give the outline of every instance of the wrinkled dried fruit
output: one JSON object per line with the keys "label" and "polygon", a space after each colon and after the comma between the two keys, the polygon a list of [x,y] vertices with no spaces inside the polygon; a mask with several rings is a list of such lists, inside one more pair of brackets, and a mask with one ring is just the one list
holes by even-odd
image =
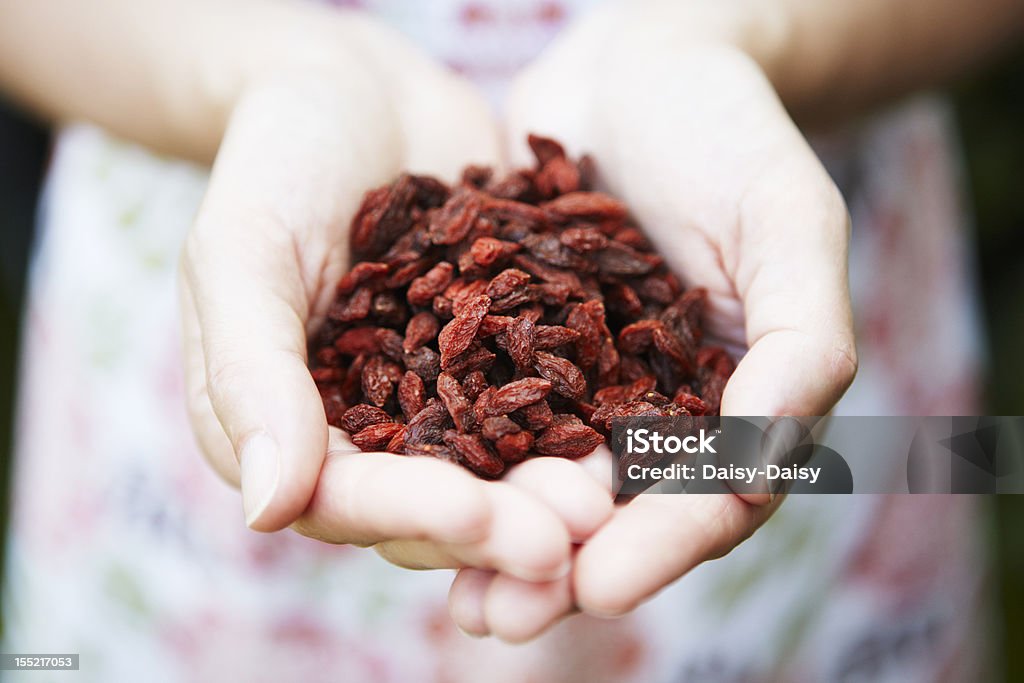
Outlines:
{"label": "wrinkled dried fruit", "polygon": [[444,404],[452,418],[459,432],[467,432],[473,430],[476,422],[472,404],[464,394],[461,383],[449,373],[443,372],[437,377],[437,394]]}
{"label": "wrinkled dried fruit", "polygon": [[410,304],[421,306],[430,305],[434,298],[444,292],[451,283],[454,276],[454,266],[446,262],[441,262],[432,268],[423,275],[412,280],[407,292],[407,299]]}
{"label": "wrinkled dried fruit", "polygon": [[444,205],[433,215],[429,225],[429,233],[432,243],[446,245],[456,244],[466,237],[475,222],[481,207],[480,197],[476,190],[466,186],[460,186],[448,199]]}
{"label": "wrinkled dried fruit", "polygon": [[467,350],[472,345],[482,320],[490,308],[491,300],[487,295],[480,295],[467,304],[441,331],[438,338],[438,343],[441,354],[441,367],[446,368],[456,356]]}
{"label": "wrinkled dried fruit", "polygon": [[450,415],[444,405],[438,399],[430,399],[422,410],[407,423],[405,441],[407,446],[411,444],[436,444],[441,442],[444,431],[451,423]]}
{"label": "wrinkled dried fruit", "polygon": [[392,394],[394,380],[391,372],[384,357],[380,355],[374,355],[366,364],[362,372],[362,390],[365,396],[376,406],[383,407]]}
{"label": "wrinkled dried fruit", "polygon": [[384,423],[393,421],[390,415],[385,411],[378,407],[365,404],[358,404],[346,410],[342,416],[339,424],[340,428],[352,434],[357,433],[370,426],[376,424]]}
{"label": "wrinkled dried fruit", "polygon": [[553,424],[542,433],[534,443],[534,450],[543,455],[570,458],[574,459],[587,455],[604,442],[604,437],[588,425],[571,424]]}
{"label": "wrinkled dried fruit", "polygon": [[440,321],[430,312],[423,311],[416,314],[411,318],[406,326],[403,349],[407,354],[415,351],[436,338],[440,328]]}
{"label": "wrinkled dried fruit", "polygon": [[505,333],[506,345],[506,350],[516,367],[521,370],[529,368],[533,363],[535,348],[535,325],[530,319],[524,316],[519,316],[508,327]]}
{"label": "wrinkled dried fruit", "polygon": [[444,442],[456,455],[465,466],[479,475],[490,478],[496,478],[503,472],[505,465],[501,458],[492,452],[481,436],[477,434],[458,433],[452,430],[448,430],[443,434]]}
{"label": "wrinkled dried fruit", "polygon": [[543,400],[535,403],[528,405],[516,411],[516,415],[521,418],[527,428],[535,431],[543,429],[551,425],[553,420],[553,412],[549,404]]}
{"label": "wrinkled dried fruit", "polygon": [[487,378],[483,371],[479,370],[475,370],[468,373],[462,382],[462,389],[467,398],[471,401],[475,401],[478,397],[489,385]]}
{"label": "wrinkled dried fruit", "polygon": [[363,451],[379,451],[386,448],[394,436],[403,430],[403,425],[396,423],[391,422],[372,425],[367,427],[355,434],[351,437],[353,444]]}
{"label": "wrinkled dried fruit", "polygon": [[411,419],[423,409],[426,399],[426,392],[423,379],[413,371],[407,371],[399,382],[398,391],[398,402],[406,419]]}
{"label": "wrinkled dried fruit", "polygon": [[580,369],[570,361],[547,352],[537,352],[534,367],[539,375],[550,382],[554,391],[568,398],[577,399],[582,398],[586,390],[586,381]]}
{"label": "wrinkled dried fruit", "polygon": [[514,464],[523,461],[529,453],[535,441],[533,434],[529,432],[522,431],[516,433],[504,435],[496,440],[495,444],[495,448],[503,461],[507,464]]}
{"label": "wrinkled dried fruit", "polygon": [[484,437],[490,440],[495,441],[507,435],[517,433],[522,431],[521,427],[507,416],[487,417],[483,422],[482,429],[482,433]]}
{"label": "wrinkled dried fruit", "polygon": [[552,386],[550,381],[540,378],[525,378],[520,380],[506,384],[495,391],[488,404],[485,414],[493,416],[511,413],[515,410],[542,400],[550,393]]}

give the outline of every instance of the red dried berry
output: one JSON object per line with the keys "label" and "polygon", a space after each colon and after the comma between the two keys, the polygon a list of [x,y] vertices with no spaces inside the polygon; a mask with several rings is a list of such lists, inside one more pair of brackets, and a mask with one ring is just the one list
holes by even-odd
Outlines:
{"label": "red dried berry", "polygon": [[411,176],[403,175],[390,186],[371,191],[366,196],[352,223],[351,238],[351,247],[356,256],[371,257],[383,252],[392,241],[406,231],[412,223],[409,209],[416,195],[416,185]]}
{"label": "red dried berry", "polygon": [[648,319],[635,322],[623,327],[618,336],[618,349],[623,353],[638,355],[646,352],[652,344],[654,331],[663,327],[663,322]]}
{"label": "red dried berry", "polygon": [[506,331],[508,327],[514,319],[508,316],[492,315],[486,315],[482,321],[477,333],[480,338],[490,337]]}
{"label": "red dried berry", "polygon": [[479,237],[473,244],[469,251],[472,260],[477,266],[489,267],[498,262],[507,259],[522,248],[518,244],[489,237]]}
{"label": "red dried berry", "polygon": [[441,331],[438,338],[438,342],[441,355],[441,367],[446,368],[454,358],[469,348],[473,342],[482,320],[489,310],[491,299],[485,295],[481,295],[469,302]]}
{"label": "red dried berry", "polygon": [[564,157],[556,157],[547,162],[535,177],[534,181],[539,194],[544,197],[550,197],[557,194],[575,192],[580,189],[581,179],[580,172],[577,166]]}
{"label": "red dried berry", "polygon": [[397,393],[400,407],[407,420],[415,416],[423,409],[426,399],[426,393],[423,379],[413,371],[407,371],[400,380]]}
{"label": "red dried berry", "polygon": [[692,374],[694,367],[694,361],[691,351],[687,349],[681,339],[662,325],[655,328],[652,335],[652,340],[658,352],[671,359],[678,364],[683,374]]}
{"label": "red dried berry", "polygon": [[412,280],[407,293],[409,303],[419,306],[429,306],[435,297],[445,291],[452,281],[454,274],[454,268],[450,263],[441,262],[428,271],[423,275]]}
{"label": "red dried berry", "polygon": [[441,443],[443,433],[451,423],[450,415],[444,405],[437,399],[430,399],[422,410],[409,420],[406,426],[405,442],[407,446],[411,445],[434,444]]}
{"label": "red dried berry", "polygon": [[527,142],[537,161],[539,167],[542,167],[554,159],[559,157],[564,158],[566,154],[563,146],[554,139],[530,133],[527,138]]}
{"label": "red dried berry", "polygon": [[445,203],[431,218],[429,226],[429,235],[433,243],[447,245],[456,244],[466,237],[476,220],[481,208],[481,202],[479,194],[474,190],[466,186],[459,186]]}
{"label": "red dried berry", "polygon": [[534,342],[536,350],[549,350],[557,348],[561,346],[573,343],[580,337],[580,333],[567,327],[556,325],[536,325],[534,332]]}
{"label": "red dried berry", "polygon": [[603,340],[600,328],[594,321],[586,308],[581,304],[575,304],[571,309],[566,319],[566,326],[576,331],[579,335],[576,342],[577,360],[578,365],[586,371],[597,362]]}
{"label": "red dried berry", "polygon": [[392,423],[381,423],[369,426],[365,428],[351,437],[353,444],[363,451],[379,451],[386,448],[397,433],[402,432],[403,428],[401,424],[390,422]]}
{"label": "red dried berry", "polygon": [[604,249],[608,244],[608,238],[598,229],[591,227],[581,227],[577,228],[567,228],[559,235],[559,239],[562,244],[578,252],[589,252]]}
{"label": "red dried berry", "polygon": [[443,434],[444,442],[469,469],[482,476],[490,478],[496,478],[503,472],[505,465],[501,458],[492,452],[481,436],[477,434],[461,434],[449,429]]}
{"label": "red dried berry", "polygon": [[363,404],[357,404],[346,410],[341,417],[339,427],[352,434],[358,433],[367,427],[376,424],[384,423],[393,421],[390,415],[379,407]]}
{"label": "red dried berry", "polygon": [[464,393],[460,382],[448,373],[442,372],[437,379],[437,390],[438,396],[444,404],[452,418],[459,432],[465,432],[472,431],[476,424],[475,416],[472,405]]}
{"label": "red dried berry", "polygon": [[336,295],[342,295],[349,294],[358,286],[370,281],[386,275],[389,271],[389,267],[386,263],[368,262],[361,262],[353,266],[352,270],[345,274],[339,281],[336,287]]}
{"label": "red dried berry", "polygon": [[486,290],[486,294],[493,299],[500,299],[524,287],[529,283],[531,276],[527,273],[518,269],[510,268],[503,271],[494,277],[489,283]]}
{"label": "red dried berry", "polygon": [[462,382],[463,391],[469,401],[475,401],[478,397],[488,386],[488,381],[484,373],[480,370],[476,370],[468,372]]}
{"label": "red dried berry", "polygon": [[364,319],[369,315],[373,297],[373,291],[366,287],[359,287],[349,295],[338,298],[328,310],[327,317],[338,322],[350,322]]}
{"label": "red dried berry", "polygon": [[618,417],[632,417],[655,416],[661,415],[660,410],[652,404],[645,401],[636,400],[618,404],[607,404],[600,407],[593,413],[590,420],[591,424],[598,426],[606,430],[611,430],[612,425],[611,420]]}
{"label": "red dried berry", "polygon": [[535,441],[535,437],[531,433],[522,431],[517,433],[503,435],[496,440],[495,444],[495,448],[499,456],[508,465],[519,463],[526,459]]}
{"label": "red dried berry", "polygon": [[404,356],[404,341],[402,336],[394,330],[386,328],[379,328],[376,332],[378,347],[381,353],[393,360],[401,362]]}
{"label": "red dried berry", "polygon": [[404,352],[410,353],[420,348],[436,338],[440,329],[440,321],[432,313],[424,311],[416,314],[409,320],[406,326],[403,348]]}
{"label": "red dried berry", "polygon": [[514,319],[505,332],[507,351],[511,359],[518,369],[523,370],[528,368],[533,364],[535,344],[534,323],[528,318],[523,315]]}
{"label": "red dried berry", "polygon": [[586,381],[580,369],[570,361],[547,352],[536,352],[534,368],[540,376],[550,382],[554,391],[568,398],[575,399],[582,398],[586,390]]}
{"label": "red dried berry", "polygon": [[527,428],[535,431],[543,429],[551,425],[554,416],[550,406],[546,401],[540,401],[526,406],[516,411],[516,415],[523,420]]}
{"label": "red dried berry", "polygon": [[495,361],[496,355],[475,341],[470,349],[452,359],[446,370],[456,378],[462,378],[474,371],[487,371]]}
{"label": "red dried berry", "polygon": [[573,459],[582,457],[591,453],[600,445],[604,443],[604,437],[592,428],[582,424],[555,424],[543,431],[533,444],[534,449],[542,455],[562,457]]}
{"label": "red dried berry", "polygon": [[397,380],[393,371],[384,357],[380,355],[375,355],[368,360],[362,372],[361,387],[364,395],[370,402],[379,407],[383,407],[391,396],[394,388],[394,384]]}
{"label": "red dried berry", "polygon": [[601,193],[580,191],[568,193],[542,204],[542,208],[557,215],[562,219],[577,218],[620,219],[625,217],[627,213],[625,205],[621,202],[607,195]]}
{"label": "red dried berry", "polygon": [[435,351],[428,347],[421,347],[415,351],[404,355],[404,362],[407,369],[414,372],[418,375],[426,382],[434,381],[441,371],[440,358],[439,354]]}
{"label": "red dried berry", "polygon": [[482,433],[484,437],[490,440],[495,441],[504,436],[522,431],[521,427],[508,417],[504,416],[489,417],[484,420],[482,426]]}
{"label": "red dried berry", "polygon": [[544,399],[552,389],[552,383],[547,379],[528,377],[507,384],[496,390],[489,402],[485,411],[486,416],[495,416],[510,413],[520,408]]}

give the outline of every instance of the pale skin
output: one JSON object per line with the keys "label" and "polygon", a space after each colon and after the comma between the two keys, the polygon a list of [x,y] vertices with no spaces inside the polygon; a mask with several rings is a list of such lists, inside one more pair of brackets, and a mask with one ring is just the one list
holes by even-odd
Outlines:
{"label": "pale skin", "polygon": [[358,16],[287,3],[108,0],[93,3],[0,1],[0,86],[30,107],[56,120],[86,118],[160,151],[214,163],[209,190],[183,249],[181,288],[190,413],[201,448],[215,471],[241,489],[246,523],[261,532],[289,528],[324,541],[372,546],[401,567],[461,569],[449,593],[452,617],[468,633],[519,641],[534,637],[576,609],[600,615],[624,614],[701,562],[719,557],[753,533],[782,501],[768,496],[641,496],[625,506],[612,506],[608,452],[602,450],[577,463],[541,458],[516,467],[501,483],[483,482],[444,462],[357,452],[340,431],[327,427],[318,395],[305,367],[305,339],[323,317],[334,282],[347,266],[345,230],[363,192],[405,169],[453,178],[465,163],[525,162],[525,131],[554,134],[576,152],[594,154],[608,188],[627,202],[678,273],[711,291],[713,333],[746,353],[724,394],[723,413],[738,415],[825,414],[842,395],[857,370],[846,276],[848,218],[842,199],[787,112],[810,124],[827,121],[905,89],[958,73],[1022,32],[1022,6],[1009,0],[866,0],[860,3],[778,0],[613,3],[570,30],[516,83],[502,127],[466,84],[435,66],[392,32]]}

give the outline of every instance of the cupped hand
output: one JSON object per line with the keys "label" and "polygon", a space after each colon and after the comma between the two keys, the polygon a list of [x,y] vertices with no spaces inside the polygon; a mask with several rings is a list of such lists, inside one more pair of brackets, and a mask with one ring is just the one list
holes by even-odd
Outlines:
{"label": "cupped hand", "polygon": [[[700,16],[686,8],[699,3],[623,3],[596,14],[568,33],[523,74],[509,104],[511,145],[521,155],[524,130],[561,138],[574,154],[589,153],[595,159],[601,183],[626,202],[668,262],[688,285],[707,287],[710,298],[709,330],[717,340],[744,354],[723,394],[723,415],[822,415],[828,412],[854,378],[856,361],[847,278],[848,214],[840,194],[784,108],[759,64],[735,44],[718,9],[704,7]],[[641,495],[624,505],[577,551],[571,576],[539,585],[475,569],[463,570],[450,591],[451,614],[465,630],[517,640],[530,639],[577,608],[596,615],[623,615],[700,563],[723,555],[751,535],[781,502],[765,493],[738,495]]]}
{"label": "cupped hand", "polygon": [[610,513],[610,506],[593,481],[577,470],[555,472],[555,481],[581,495],[565,522],[544,501],[551,482],[523,472],[521,485],[485,482],[452,465],[437,460],[358,452],[341,431],[328,427],[318,391],[306,366],[307,336],[322,323],[336,283],[348,264],[348,225],[366,190],[391,181],[402,169],[454,179],[466,163],[497,163],[499,140],[488,109],[464,83],[428,62],[393,34],[354,15],[339,23],[337,43],[324,50],[331,59],[273,66],[246,85],[234,107],[212,171],[208,190],[183,252],[181,286],[190,417],[206,458],[226,480],[241,487],[247,525],[264,532],[288,527],[326,542],[375,545],[388,560],[408,567],[489,567],[529,580],[550,579],[567,573],[571,536],[588,536]]}

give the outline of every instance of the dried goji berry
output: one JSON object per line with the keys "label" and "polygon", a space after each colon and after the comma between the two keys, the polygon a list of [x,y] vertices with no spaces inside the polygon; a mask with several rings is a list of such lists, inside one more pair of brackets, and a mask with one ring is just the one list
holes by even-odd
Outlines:
{"label": "dried goji berry", "polygon": [[357,433],[369,426],[393,421],[390,415],[379,407],[363,404],[357,404],[348,409],[341,417],[340,423],[338,426],[351,434]]}
{"label": "dried goji berry", "polygon": [[485,412],[486,416],[495,416],[510,413],[518,409],[541,400],[546,397],[552,388],[552,383],[548,379],[528,377],[507,384],[497,389],[491,398]]}
{"label": "dried goji berry", "polygon": [[351,437],[353,444],[363,451],[379,451],[386,448],[394,436],[403,430],[403,425],[396,423],[391,422],[387,423],[381,423],[368,426]]}
{"label": "dried goji berry", "polygon": [[592,428],[582,424],[553,424],[541,433],[532,446],[539,454],[575,459],[587,455],[604,442],[604,437]]}

